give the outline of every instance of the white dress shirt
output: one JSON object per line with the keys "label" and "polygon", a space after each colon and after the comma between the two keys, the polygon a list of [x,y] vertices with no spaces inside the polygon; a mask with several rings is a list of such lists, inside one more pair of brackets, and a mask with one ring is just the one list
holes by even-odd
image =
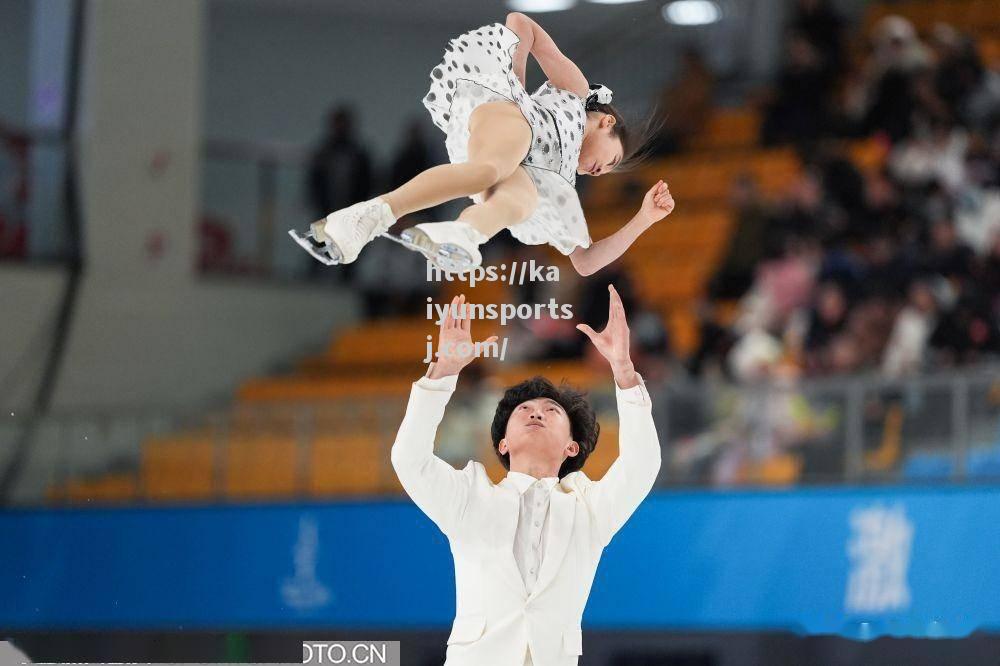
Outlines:
{"label": "white dress shirt", "polygon": [[505,482],[513,484],[520,494],[519,514],[513,549],[516,563],[529,593],[534,589],[534,585],[537,580],[539,567],[544,558],[550,499],[551,493],[558,480],[555,476],[538,479],[528,474],[512,471],[507,474]]}

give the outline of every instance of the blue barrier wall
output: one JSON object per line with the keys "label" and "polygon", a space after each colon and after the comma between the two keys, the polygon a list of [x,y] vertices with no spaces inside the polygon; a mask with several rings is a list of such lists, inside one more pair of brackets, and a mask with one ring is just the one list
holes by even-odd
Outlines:
{"label": "blue barrier wall", "polygon": [[[590,628],[771,629],[870,638],[878,635],[961,636],[973,630],[1000,628],[1000,488],[843,488],[766,492],[717,492],[663,493],[649,497],[604,553],[584,619]],[[448,542],[430,521],[406,500],[346,503],[184,508],[29,510],[0,513],[0,627],[8,629],[172,629],[322,627],[448,628],[454,612],[454,583]]]}

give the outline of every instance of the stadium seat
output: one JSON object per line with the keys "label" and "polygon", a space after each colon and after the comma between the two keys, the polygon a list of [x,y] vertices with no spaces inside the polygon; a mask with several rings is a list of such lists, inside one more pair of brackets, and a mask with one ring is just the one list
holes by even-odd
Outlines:
{"label": "stadium seat", "polygon": [[225,449],[223,486],[226,497],[233,499],[256,499],[274,497],[286,497],[294,495],[299,488],[300,455],[296,440],[290,437],[248,432],[230,433]]}
{"label": "stadium seat", "polygon": [[308,493],[313,496],[372,495],[384,492],[397,492],[399,484],[390,461],[391,442],[386,442],[371,434],[341,435],[319,435],[311,442],[306,473]]}
{"label": "stadium seat", "polygon": [[140,479],[142,496],[151,500],[202,500],[211,498],[215,493],[215,443],[211,432],[197,431],[148,438],[143,444]]}

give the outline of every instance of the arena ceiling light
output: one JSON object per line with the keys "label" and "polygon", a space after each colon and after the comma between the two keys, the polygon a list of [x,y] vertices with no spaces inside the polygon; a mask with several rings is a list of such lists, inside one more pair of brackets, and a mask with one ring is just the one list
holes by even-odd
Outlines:
{"label": "arena ceiling light", "polygon": [[684,26],[695,26],[712,24],[719,21],[722,16],[721,8],[717,3],[711,0],[676,0],[663,6],[661,12],[665,21],[672,24]]}
{"label": "arena ceiling light", "polygon": [[576,0],[507,0],[507,5],[510,10],[528,13],[535,13],[559,11],[565,10],[572,7],[576,4]]}
{"label": "arena ceiling light", "polygon": [[596,4],[624,4],[638,2],[645,0],[587,0],[590,2]]}

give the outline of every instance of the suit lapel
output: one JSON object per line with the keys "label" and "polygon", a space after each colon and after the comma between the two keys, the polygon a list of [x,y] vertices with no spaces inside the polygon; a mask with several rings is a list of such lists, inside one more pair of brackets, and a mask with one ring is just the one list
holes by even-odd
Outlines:
{"label": "suit lapel", "polygon": [[520,508],[520,496],[513,484],[503,483],[496,486],[498,500],[501,505],[499,513],[504,519],[501,523],[501,528],[497,532],[496,537],[498,541],[497,546],[500,550],[500,555],[501,568],[510,579],[510,585],[519,590],[522,596],[527,598],[528,594],[515,559],[513,549]]}
{"label": "suit lapel", "polygon": [[545,552],[536,584],[531,596],[537,595],[554,579],[561,565],[568,548],[575,518],[576,502],[575,494],[566,493],[558,484],[553,490],[550,496],[549,530],[545,547]]}

